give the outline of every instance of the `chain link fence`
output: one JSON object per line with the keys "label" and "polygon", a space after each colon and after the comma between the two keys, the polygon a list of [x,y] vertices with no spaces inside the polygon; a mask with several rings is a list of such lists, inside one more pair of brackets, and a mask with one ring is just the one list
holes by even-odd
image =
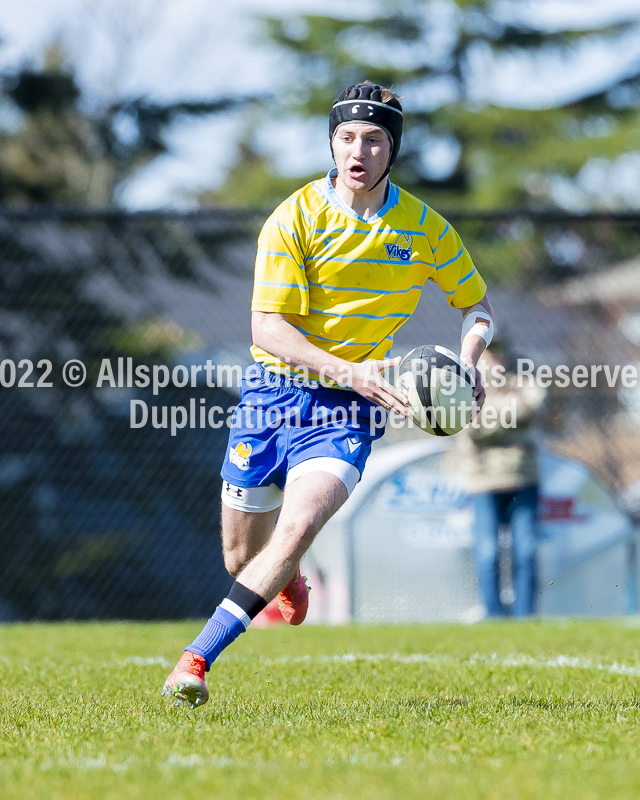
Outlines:
{"label": "chain link fence", "polygon": [[[214,210],[185,215],[2,210],[0,214],[0,532],[0,619],[182,618],[208,615],[231,583],[222,563],[219,530],[220,469],[226,442],[225,414],[237,403],[237,368],[249,363],[249,310],[256,236],[266,214]],[[633,366],[640,362],[640,215],[571,216],[514,211],[497,214],[449,214],[488,283],[502,333],[539,378],[552,377],[544,422],[545,437],[555,450],[587,464],[634,513],[640,502],[640,390],[633,379]],[[397,335],[395,353],[432,340],[455,348],[459,332],[459,316],[430,285],[414,316]],[[557,369],[564,366],[587,376],[585,386],[559,386]],[[137,400],[136,417],[132,427],[131,402]]]}

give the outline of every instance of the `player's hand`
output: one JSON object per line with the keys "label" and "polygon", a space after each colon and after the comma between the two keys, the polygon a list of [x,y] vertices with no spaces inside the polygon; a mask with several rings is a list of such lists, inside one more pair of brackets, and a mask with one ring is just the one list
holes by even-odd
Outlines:
{"label": "player's hand", "polygon": [[362,396],[390,411],[394,411],[403,417],[410,417],[409,401],[402,392],[385,379],[382,373],[384,369],[394,367],[401,363],[403,357],[399,356],[391,359],[381,360],[368,360],[361,363],[352,363],[350,380],[347,385]]}
{"label": "player's hand", "polygon": [[482,380],[482,375],[470,359],[461,358],[463,362],[468,369],[475,383],[473,390],[474,410],[473,414],[474,418],[483,407],[486,397],[485,389]]}

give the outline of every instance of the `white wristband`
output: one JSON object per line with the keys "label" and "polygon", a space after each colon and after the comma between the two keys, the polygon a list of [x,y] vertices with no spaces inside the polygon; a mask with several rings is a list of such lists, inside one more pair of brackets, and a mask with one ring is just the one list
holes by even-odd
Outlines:
{"label": "white wristband", "polygon": [[470,311],[463,321],[461,335],[461,343],[467,335],[472,334],[476,335],[482,338],[488,347],[493,337],[494,329],[494,324],[490,315],[484,311]]}

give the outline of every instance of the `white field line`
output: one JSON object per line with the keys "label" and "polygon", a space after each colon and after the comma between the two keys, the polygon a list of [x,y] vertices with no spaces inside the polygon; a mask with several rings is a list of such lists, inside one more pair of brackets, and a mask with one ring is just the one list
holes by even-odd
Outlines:
{"label": "white field line", "polygon": [[[273,658],[259,657],[244,657],[226,653],[222,657],[223,661],[238,662],[244,663],[249,662],[264,667],[291,664],[353,664],[358,662],[373,663],[422,664],[441,665],[445,664],[470,665],[481,665],[510,668],[526,666],[535,668],[597,671],[640,678],[640,666],[626,664],[615,661],[609,662],[582,657],[561,654],[548,658],[539,658],[520,653],[499,657],[497,653],[487,654],[476,653],[467,658],[460,658],[445,654],[433,654],[419,653],[403,655],[396,653],[343,653],[345,654],[285,656]],[[145,667],[160,666],[168,668],[175,664],[162,656],[146,657],[136,655],[116,662],[104,664],[104,668],[120,669],[131,666]]]}
{"label": "white field line", "polygon": [[[477,653],[466,659],[444,654],[418,654],[401,655],[397,653],[384,654],[346,653],[320,656],[285,656],[273,659],[226,656],[229,661],[256,663],[261,666],[270,666],[292,664],[353,664],[359,662],[371,663],[426,664],[440,665],[451,664],[483,665],[510,668],[524,666],[552,669],[576,669],[598,671],[619,675],[640,676],[640,667],[614,662],[606,662],[580,657],[560,655],[550,658],[537,658],[521,653],[499,657],[495,652],[489,655]],[[39,768],[46,771],[60,766],[81,770],[100,770],[109,769],[120,773],[138,765],[138,759],[132,757],[123,762],[109,764],[106,755],[100,754],[97,758],[77,757],[45,761]],[[227,757],[215,758],[204,758],[197,754],[172,754],[163,762],[154,762],[161,768],[183,768],[240,766],[244,763]],[[132,665],[144,667],[151,666],[171,666],[171,662],[162,656],[154,657],[132,656],[121,661],[104,666],[114,668],[124,668]],[[395,757],[387,762],[390,766],[402,765],[403,758]],[[350,756],[348,760],[350,764],[358,763],[358,756]],[[326,764],[336,763],[330,758]]]}
{"label": "white field line", "polygon": [[227,757],[213,758],[204,758],[197,754],[182,755],[178,754],[170,754],[166,761],[150,761],[146,759],[142,761],[134,756],[122,762],[109,762],[105,754],[101,754],[96,757],[74,756],[57,759],[48,759],[39,766],[41,772],[59,768],[68,768],[80,770],[111,770],[117,772],[123,772],[138,766],[151,764],[161,767],[185,767],[192,768],[201,766],[218,767],[224,767],[232,765],[239,765],[243,763]]}
{"label": "white field line", "polygon": [[[640,676],[640,667],[612,662],[604,662],[586,658],[563,655],[558,655],[551,658],[537,658],[524,654],[511,654],[501,658],[495,653],[488,655],[477,653],[466,659],[457,658],[444,654],[379,654],[347,653],[338,655],[310,656],[285,656],[273,659],[259,658],[256,663],[267,666],[280,664],[313,663],[343,663],[352,664],[359,661],[376,663],[383,662],[390,662],[402,664],[441,664],[452,663],[473,665],[478,664],[491,666],[512,667],[527,666],[554,669],[576,669],[602,671],[607,673],[634,676]],[[237,658],[233,660],[256,662],[254,658]]]}
{"label": "white field line", "polygon": [[[116,772],[122,772],[142,766],[154,766],[161,769],[174,768],[216,768],[237,767],[254,770],[259,766],[268,763],[260,760],[237,760],[226,756],[218,757],[204,757],[198,754],[182,754],[172,753],[163,761],[145,759],[141,760],[133,756],[122,762],[110,762],[105,754],[100,754],[96,757],[74,756],[57,759],[48,759],[36,767],[43,771],[48,771],[60,768],[79,770],[110,770]],[[362,755],[353,754],[337,759],[330,757],[325,760],[326,765],[346,764],[351,765],[360,764],[399,767],[405,759],[398,755],[388,759],[376,753],[366,753]]]}
{"label": "white field line", "polygon": [[131,656],[116,664],[111,666],[116,666],[116,667],[133,665],[136,666],[154,666],[171,667],[175,665],[167,659],[161,656],[157,657],[153,657]]}

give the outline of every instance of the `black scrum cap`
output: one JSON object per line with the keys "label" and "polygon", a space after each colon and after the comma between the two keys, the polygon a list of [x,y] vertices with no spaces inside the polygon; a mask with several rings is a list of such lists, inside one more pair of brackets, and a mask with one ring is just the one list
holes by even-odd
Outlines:
{"label": "black scrum cap", "polygon": [[330,114],[329,131],[331,142],[338,127],[343,124],[351,122],[365,122],[380,127],[387,132],[391,141],[391,154],[387,168],[381,180],[386,176],[396,159],[400,149],[403,126],[403,115],[401,103],[395,98],[390,99],[388,103],[382,103],[382,86],[370,83],[357,83],[344,90],[335,100]]}

